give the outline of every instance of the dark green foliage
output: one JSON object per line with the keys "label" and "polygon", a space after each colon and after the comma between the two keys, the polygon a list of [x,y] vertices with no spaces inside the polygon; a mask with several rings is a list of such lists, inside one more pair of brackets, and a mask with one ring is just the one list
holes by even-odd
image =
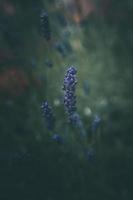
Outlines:
{"label": "dark green foliage", "polygon": [[[132,121],[133,117],[133,109],[132,76],[133,72],[132,63],[132,21],[133,5],[131,0],[125,1],[116,1],[112,0],[109,9],[105,16],[101,18],[94,14],[86,18],[80,27],[74,26],[69,17],[63,13],[67,23],[59,22],[58,16],[65,10],[54,9],[56,1],[12,0],[10,2],[14,3],[16,11],[15,16],[6,16],[4,24],[7,30],[0,28],[0,200],[99,200],[133,200],[132,186],[133,174],[133,125]],[[78,98],[77,106],[87,131],[87,140],[83,141],[79,145],[78,130],[74,135],[75,129],[69,127],[64,129],[68,120],[65,117],[62,102],[61,86],[66,68],[69,64],[77,66],[78,73],[77,100]],[[60,136],[66,138],[66,143],[61,144],[51,139],[51,133],[46,129],[41,115],[40,108],[41,103],[46,97],[50,103],[54,108],[58,120],[56,127]],[[53,36],[52,44],[48,44],[40,39],[38,32],[39,18],[40,9],[47,9],[49,14]],[[59,56],[53,48],[53,44],[57,41],[62,40],[63,28],[69,26],[71,33],[68,39],[72,47],[74,54],[63,57]],[[103,120],[101,125],[94,138],[91,134],[91,124],[95,113],[100,113]],[[86,147],[90,140],[94,140],[92,147],[94,150],[94,158],[88,159],[88,149],[81,147]],[[82,88],[85,79],[89,82],[89,91],[87,96]],[[10,58],[6,59],[2,58],[5,49],[11,50]],[[46,67],[44,62],[47,58],[53,61],[54,67]],[[34,68],[30,65],[33,57],[36,61],[36,67]],[[0,6],[1,11],[0,18],[5,17],[5,13]],[[84,111],[87,107],[89,111],[87,115],[84,115]],[[67,145],[67,138],[70,138],[70,145]],[[15,71],[16,75],[11,74]],[[120,16],[117,15],[119,10]],[[68,133],[70,137],[66,137]]]}

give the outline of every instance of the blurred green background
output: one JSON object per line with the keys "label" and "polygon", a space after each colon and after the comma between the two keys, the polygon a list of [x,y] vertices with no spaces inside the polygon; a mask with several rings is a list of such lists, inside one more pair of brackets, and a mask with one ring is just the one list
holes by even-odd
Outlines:
{"label": "blurred green background", "polygon": [[[132,130],[133,108],[132,77],[133,71],[132,67],[133,61],[132,53],[133,49],[133,28],[132,24],[133,10],[133,4],[131,0],[122,1],[108,0],[38,0],[1,0],[0,3],[0,200],[16,199],[23,200],[41,199],[46,200],[89,200],[96,200],[100,199],[105,200],[133,200],[132,188],[133,172],[133,139]],[[78,112],[82,119],[88,136],[82,141],[78,138],[78,130],[70,127],[67,123],[67,119],[62,102],[62,91],[63,79],[67,68],[72,65],[76,66],[78,83],[76,91]],[[65,136],[67,142],[61,145],[50,139],[51,133],[46,129],[44,120],[41,115],[40,108],[41,102],[46,99],[53,108],[56,118],[56,130],[60,135]],[[95,152],[93,158],[89,161],[86,155],[86,150],[91,144],[93,137],[90,132],[91,125],[94,115],[98,113],[102,119],[102,123],[94,137],[95,141],[93,147]],[[40,13],[42,9],[48,13],[51,30],[51,41],[46,41],[39,33]],[[63,54],[55,48],[56,44],[61,44],[63,49]]]}

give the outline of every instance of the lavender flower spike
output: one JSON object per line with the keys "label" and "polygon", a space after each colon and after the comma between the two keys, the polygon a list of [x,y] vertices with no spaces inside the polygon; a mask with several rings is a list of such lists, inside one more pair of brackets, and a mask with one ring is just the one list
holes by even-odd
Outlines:
{"label": "lavender flower spike", "polygon": [[54,130],[55,126],[55,119],[53,115],[52,109],[49,105],[47,101],[44,101],[41,106],[42,115],[45,119],[47,128],[52,131]]}
{"label": "lavender flower spike", "polygon": [[53,134],[51,139],[54,141],[55,141],[60,144],[64,144],[62,143],[64,142],[62,137],[58,134],[54,133],[56,134]]}
{"label": "lavender flower spike", "polygon": [[66,112],[68,115],[69,120],[72,122],[72,116],[76,111],[76,100],[75,89],[76,89],[75,87],[77,83],[76,75],[77,71],[75,68],[76,67],[70,66],[72,67],[69,67],[65,76],[64,81],[63,87],[64,93],[64,104]]}
{"label": "lavender flower spike", "polygon": [[76,97],[75,93],[77,81],[76,76],[77,71],[75,67],[71,66],[72,67],[69,67],[65,76],[64,81],[63,87],[64,93],[64,104],[66,112],[68,115],[69,122],[78,128],[79,128],[81,136],[85,136],[86,134],[86,132],[83,124],[79,114],[77,113],[76,102]]}

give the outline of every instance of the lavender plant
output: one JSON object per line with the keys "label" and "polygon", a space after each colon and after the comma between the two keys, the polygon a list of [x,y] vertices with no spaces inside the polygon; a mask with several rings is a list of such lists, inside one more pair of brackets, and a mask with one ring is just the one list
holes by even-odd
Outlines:
{"label": "lavender plant", "polygon": [[74,125],[78,128],[79,128],[80,134],[83,136],[87,135],[86,134],[86,132],[82,121],[79,114],[77,113],[76,102],[76,97],[75,93],[77,81],[76,75],[77,71],[75,67],[71,66],[72,67],[69,67],[66,73],[64,80],[63,88],[64,92],[64,104],[66,112],[68,115],[69,122]]}
{"label": "lavender plant", "polygon": [[52,131],[52,135],[51,138],[52,140],[57,142],[58,143],[62,144],[63,143],[63,139],[62,136],[56,133],[55,132],[55,117],[54,117],[52,109],[49,105],[47,101],[44,101],[41,106],[42,115],[45,119],[47,129],[50,131]]}
{"label": "lavender plant", "polygon": [[[85,139],[81,140],[80,141],[78,137],[79,146],[80,148],[84,146],[81,145],[84,145],[85,154],[86,154],[88,160],[92,159],[93,155],[94,157],[94,152],[93,145],[95,144],[93,140],[93,137],[92,139],[88,144],[87,139],[88,141],[87,136],[85,128],[80,116],[77,112],[76,99],[76,93],[75,95],[76,89],[77,79],[76,75],[77,71],[75,67],[74,66],[70,66],[67,70],[65,75],[63,84],[64,98],[64,104],[65,110],[67,114],[69,122],[75,127],[78,128],[78,132],[79,131],[81,136],[85,136],[83,138]],[[59,134],[55,132],[55,118],[53,114],[52,109],[49,105],[47,101],[44,101],[41,106],[42,114],[45,119],[47,128],[51,131],[52,131],[52,135],[51,139],[54,141],[55,141],[60,144],[64,143],[64,137],[63,137]],[[92,133],[96,133],[97,130],[101,122],[101,119],[99,115],[95,115],[93,122],[92,120],[91,129]],[[65,128],[63,124],[63,129]],[[68,123],[67,126],[69,127]]]}
{"label": "lavender plant", "polygon": [[47,129],[53,131],[55,128],[55,118],[53,114],[52,109],[49,105],[47,101],[44,101],[41,106],[42,115],[45,119],[46,123],[46,127],[49,128]]}
{"label": "lavender plant", "polygon": [[60,137],[62,136],[56,133],[54,134],[53,134],[51,139],[54,141],[56,141],[58,143],[62,144],[64,141],[62,137]]}
{"label": "lavender plant", "polygon": [[75,67],[71,66],[73,67],[69,67],[65,76],[64,81],[63,87],[64,93],[64,104],[66,112],[68,115],[68,117],[71,123],[73,120],[73,115],[76,111],[76,98],[75,91],[77,82],[76,75],[77,71]]}

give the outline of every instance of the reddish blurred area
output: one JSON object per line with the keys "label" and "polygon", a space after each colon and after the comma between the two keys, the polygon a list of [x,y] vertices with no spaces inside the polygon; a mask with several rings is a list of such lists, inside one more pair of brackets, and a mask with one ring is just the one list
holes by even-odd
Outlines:
{"label": "reddish blurred area", "polygon": [[14,4],[9,0],[1,0],[0,3],[0,8],[4,14],[11,16],[12,16],[16,13],[16,9]]}
{"label": "reddish blurred area", "polygon": [[78,10],[79,11],[78,14],[77,14],[73,16],[74,20],[78,23],[85,19],[85,18],[94,12],[95,12],[96,8],[96,5],[90,0],[79,0],[74,2],[78,3],[77,4]]}
{"label": "reddish blurred area", "polygon": [[[5,68],[4,70],[0,72],[0,93],[15,96],[19,96],[23,94],[28,88],[29,87],[29,83],[27,75],[22,70],[18,70],[17,67],[10,68],[6,67]],[[0,3],[0,10],[3,15],[9,17],[9,18],[15,15],[16,11],[15,5],[9,0],[1,0]],[[6,47],[1,47],[0,50],[0,64],[2,65],[5,63],[9,62],[9,64],[16,59],[16,56],[14,54],[14,50]]]}
{"label": "reddish blurred area", "polygon": [[93,0],[64,0],[64,4],[67,9],[67,14],[69,17],[70,18],[77,23],[80,23],[82,21],[89,15],[93,12],[95,11],[95,4],[91,1]]}
{"label": "reddish blurred area", "polygon": [[3,93],[5,94],[14,97],[22,96],[25,92],[29,91],[29,90],[31,87],[38,91],[39,92],[43,86],[44,85],[43,80],[42,80],[36,76],[37,75],[31,73],[30,76],[21,69],[17,69],[17,67],[12,68],[8,69],[7,69],[1,72],[0,75],[0,94],[2,91],[2,95]]}
{"label": "reddish blurred area", "polygon": [[101,0],[100,5],[99,7],[93,0],[64,0],[64,4],[67,9],[67,14],[71,19],[77,23],[81,23],[83,21],[89,16],[92,14],[97,14],[95,15],[103,16],[107,14],[110,4],[112,0]]}
{"label": "reddish blurred area", "polygon": [[4,71],[0,73],[0,91],[4,91],[4,93],[6,93],[14,95],[19,95],[23,94],[23,93],[27,88],[28,90],[29,84],[28,78],[27,76],[22,70],[18,70],[14,68],[10,69]]}
{"label": "reddish blurred area", "polygon": [[[0,64],[1,68],[0,73],[0,95],[6,96],[17,97],[21,96],[31,89],[31,87],[34,88],[39,91],[40,90],[42,85],[42,81],[38,78],[37,79],[36,75],[31,72],[31,74],[27,74],[29,73],[23,67],[19,66],[19,64],[21,65],[21,54],[20,57],[19,57],[17,53],[12,46],[10,47],[4,46],[4,42],[6,43],[6,39],[5,38],[5,42],[2,37],[3,44],[0,48]],[[9,19],[13,16],[16,16],[16,10],[17,10],[16,6],[12,1],[8,0],[0,0],[0,11],[2,16],[1,20],[5,19]],[[5,32],[4,33],[5,29],[6,31],[4,21],[2,21],[2,26],[0,26],[4,29],[1,29],[4,36]],[[20,58],[20,62],[20,63],[16,64],[12,64],[19,61]],[[10,30],[9,28],[9,32],[10,34]]]}

